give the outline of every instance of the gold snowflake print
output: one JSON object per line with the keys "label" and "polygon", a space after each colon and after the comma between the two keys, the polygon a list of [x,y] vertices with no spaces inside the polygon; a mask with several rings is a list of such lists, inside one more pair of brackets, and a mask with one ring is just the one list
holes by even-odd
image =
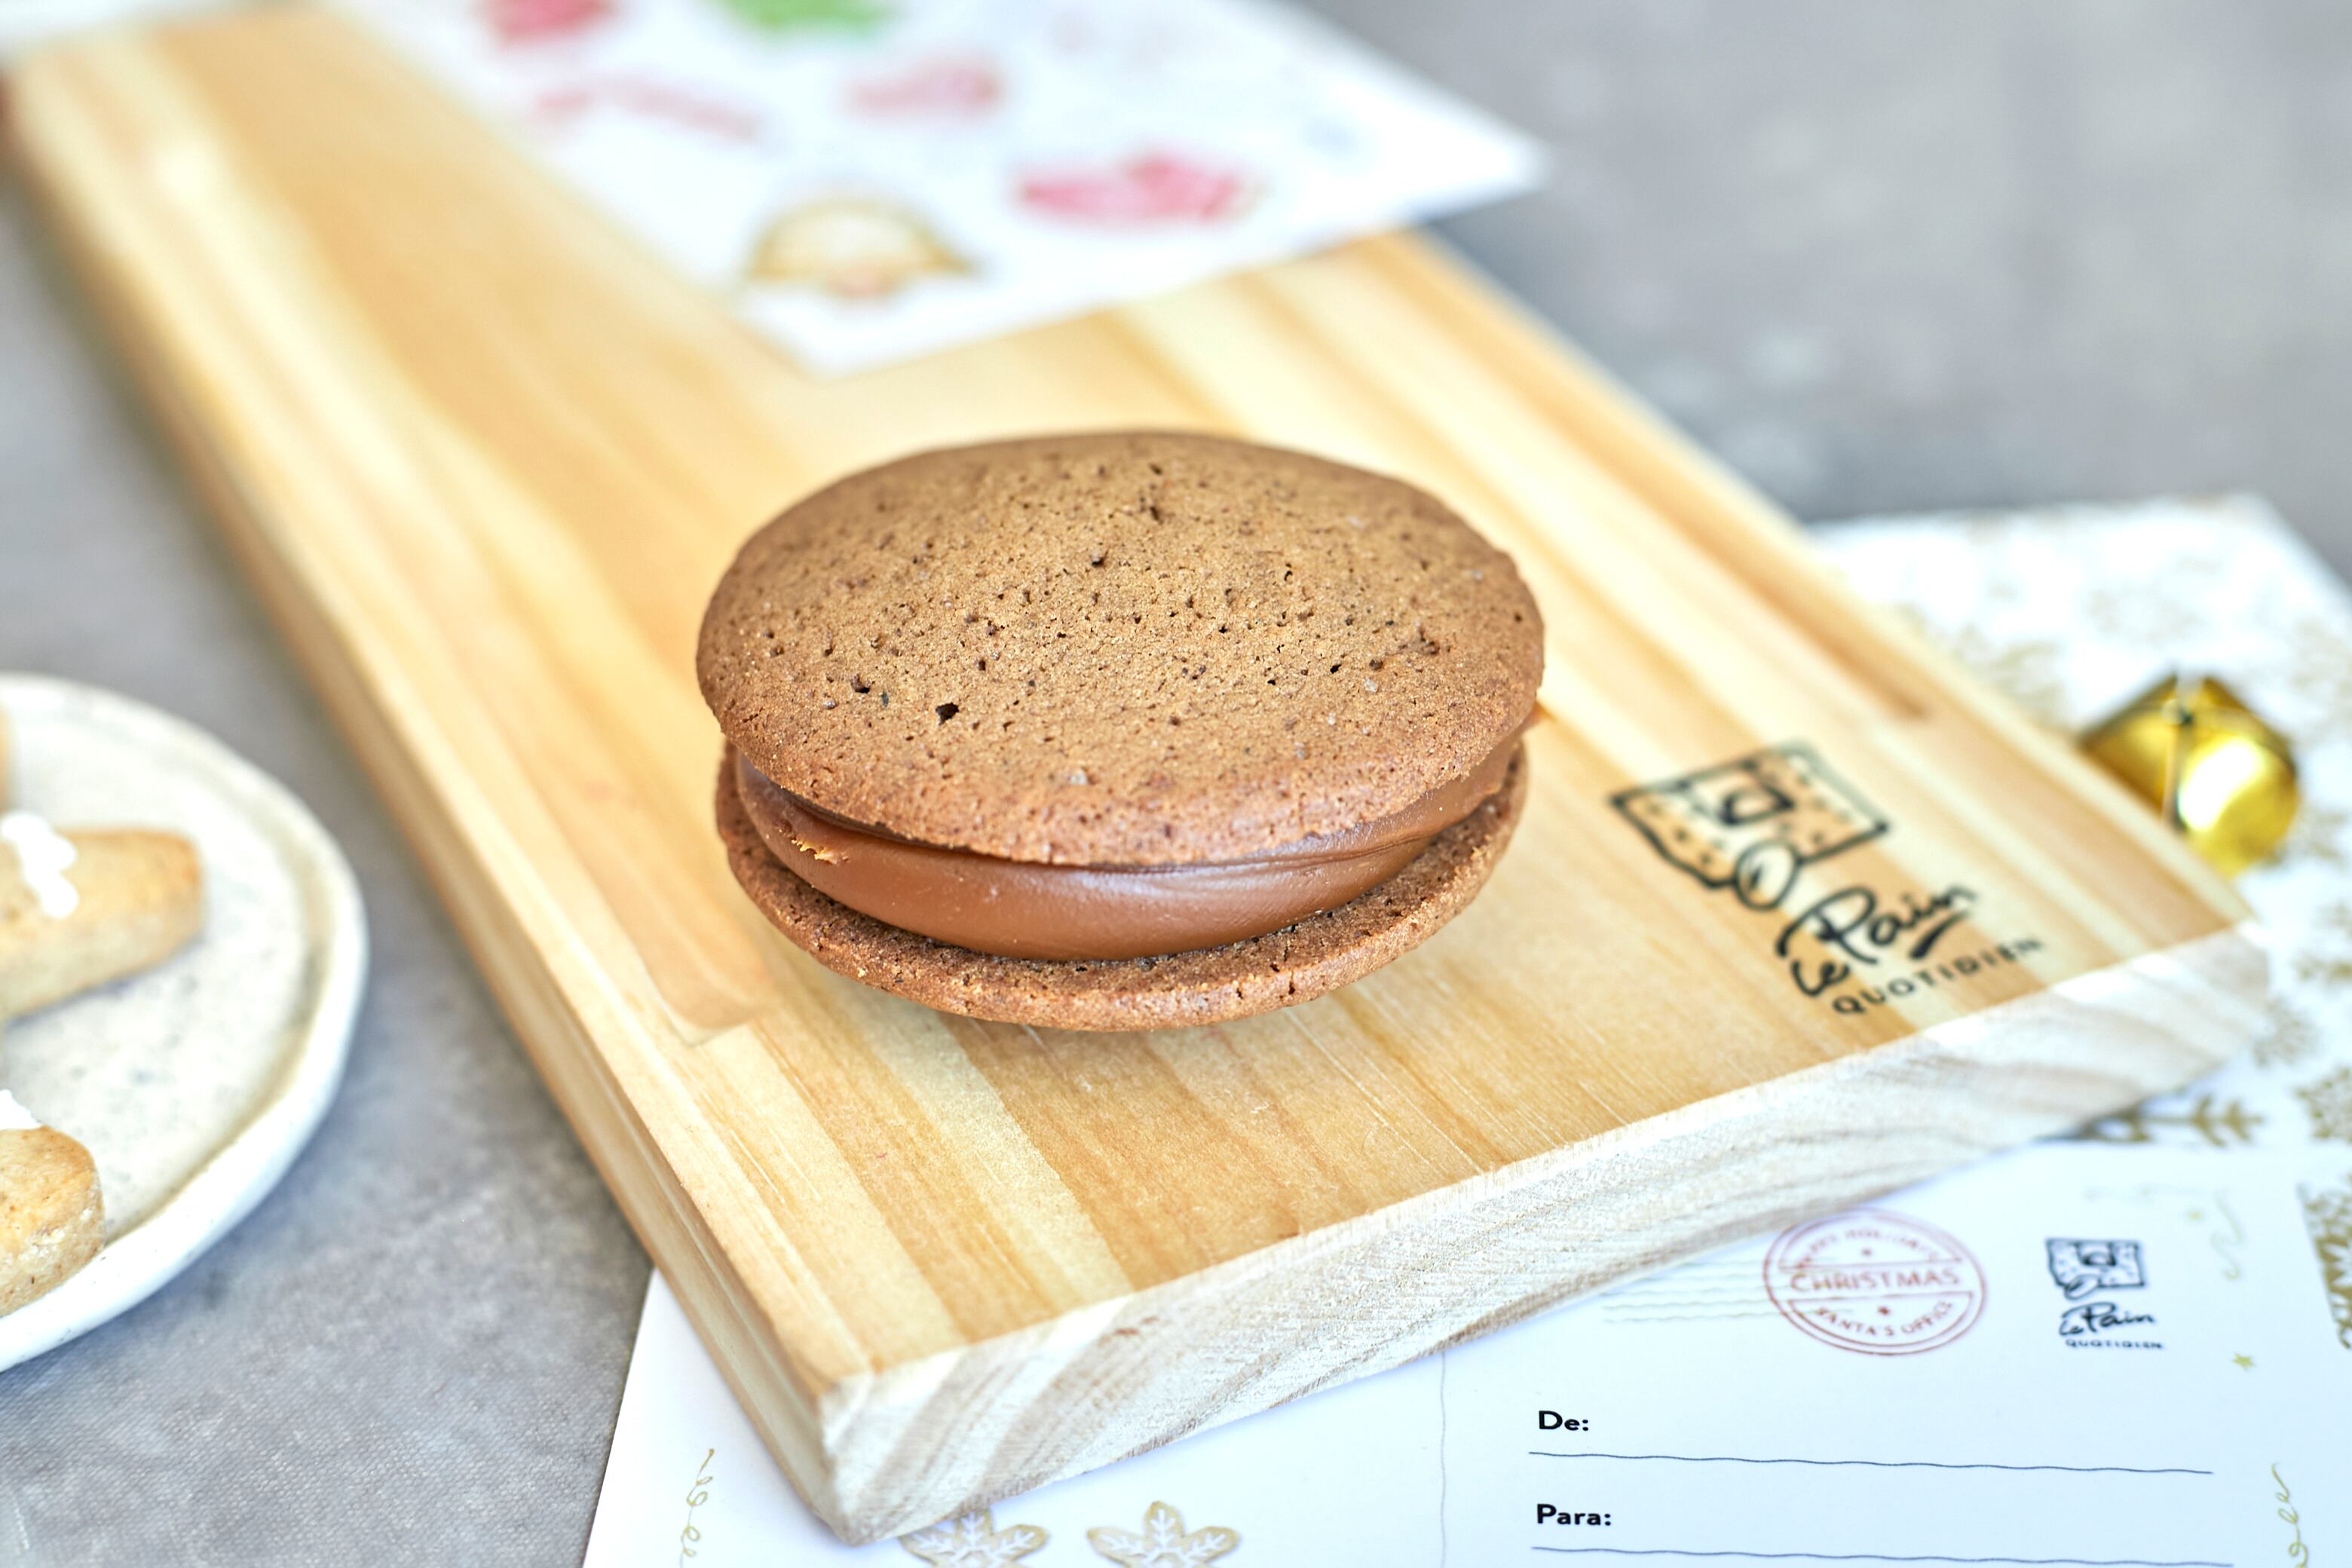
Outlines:
{"label": "gold snowflake print", "polygon": [[2044,722],[2063,726],[2067,706],[2063,685],[2059,674],[2063,651],[2056,642],[2046,639],[2014,640],[1991,637],[1971,625],[1939,630],[1928,628],[1946,651]]}
{"label": "gold snowflake print", "polygon": [[[2352,904],[2336,904],[2322,911],[2315,921],[2315,941],[2296,959],[2297,980],[2312,984],[2329,987],[2352,987]],[[2318,934],[2324,933],[2328,951],[2322,951]]]}
{"label": "gold snowflake print", "polygon": [[984,1510],[900,1536],[899,1541],[907,1552],[936,1568],[1005,1568],[1047,1543],[1047,1531],[1032,1525],[1014,1525],[1002,1531],[995,1530],[991,1510]]}
{"label": "gold snowflake print", "polygon": [[2352,1068],[2342,1068],[2294,1092],[2304,1102],[2311,1119],[2314,1138],[2352,1142]]}
{"label": "gold snowflake print", "polygon": [[2281,858],[2344,867],[2348,864],[2347,847],[2352,847],[2352,814],[2327,803],[2305,798]]}
{"label": "gold snowflake print", "polygon": [[2337,1331],[2338,1343],[2352,1351],[2352,1187],[2317,1190],[2297,1188],[2304,1204],[2308,1231],[2323,1272],[2323,1280]]}
{"label": "gold snowflake print", "polygon": [[2270,1067],[2291,1065],[2305,1058],[2319,1047],[2315,1030],[2309,1018],[2275,993],[2268,1004],[2270,1029],[2254,1043],[2252,1058],[2260,1066]]}
{"label": "gold snowflake print", "polygon": [[1124,1568],[1197,1568],[1233,1551],[1240,1542],[1238,1532],[1215,1526],[1187,1533],[1181,1514],[1171,1505],[1157,1500],[1147,1510],[1142,1534],[1105,1528],[1090,1530],[1087,1535],[1097,1553]]}

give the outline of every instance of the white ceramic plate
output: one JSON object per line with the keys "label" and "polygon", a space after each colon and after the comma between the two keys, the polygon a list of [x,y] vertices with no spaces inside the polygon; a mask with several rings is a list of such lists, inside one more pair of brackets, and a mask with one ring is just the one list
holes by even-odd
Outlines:
{"label": "white ceramic plate", "polygon": [[10,805],[44,816],[59,827],[152,826],[181,833],[198,846],[205,881],[205,927],[191,946],[157,968],[6,1023],[0,1037],[0,1083],[39,1119],[83,1142],[97,1161],[107,1215],[107,1242],[92,1262],[47,1294],[0,1320],[0,1370],[38,1354],[124,1311],[160,1288],[247,1215],[283,1175],[321,1120],[340,1081],[366,972],[367,933],[356,882],[340,849],[296,797],[203,731],[128,698],[51,679],[0,675],[0,708],[9,729]]}

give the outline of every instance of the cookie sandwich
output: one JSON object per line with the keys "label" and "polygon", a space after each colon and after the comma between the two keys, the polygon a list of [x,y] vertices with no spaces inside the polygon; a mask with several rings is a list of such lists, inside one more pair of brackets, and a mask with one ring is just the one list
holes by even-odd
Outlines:
{"label": "cookie sandwich", "polygon": [[1400,481],[1299,454],[1196,435],[1121,432],[1024,440],[919,454],[851,476],[799,502],[751,537],[719,584],[700,630],[698,678],[727,742],[717,792],[717,824],[737,879],[772,924],[832,970],[944,1011],[1049,1026],[1119,1030],[1214,1023],[1302,1001],[1359,978],[1425,940],[1467,904],[1488,877],[1523,808],[1528,770],[1518,736],[1533,716],[1543,657],[1538,608],[1508,558],[1434,499]]}

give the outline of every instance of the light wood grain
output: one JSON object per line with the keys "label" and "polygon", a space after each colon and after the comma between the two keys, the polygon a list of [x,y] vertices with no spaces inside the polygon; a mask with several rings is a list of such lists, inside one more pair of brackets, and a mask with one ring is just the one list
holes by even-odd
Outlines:
{"label": "light wood grain", "polygon": [[[808,380],[336,19],[294,5],[63,45],[22,67],[14,121],[23,163],[247,567],[413,838],[541,1070],[780,1459],[814,1506],[845,1537],[866,1541],[1413,1356],[1619,1277],[2117,1108],[2207,1068],[2251,1034],[2263,969],[2232,897],[2113,788],[1832,583],[1781,518],[1423,240],[1392,237],[851,380]],[[1055,1035],[932,1014],[826,973],[774,936],[731,885],[708,817],[716,734],[693,689],[691,639],[705,596],[740,537],[787,500],[850,468],[920,446],[1024,431],[1137,424],[1226,429],[1401,473],[1443,495],[1516,556],[1543,605],[1550,640],[1528,818],[1486,893],[1461,919],[1390,970],[1315,1004],[1222,1028],[1145,1036]],[[1808,890],[1976,889],[1977,911],[1937,954],[2034,947],[1851,1016],[1798,990],[1772,946],[1782,923],[1667,865],[1608,803],[1612,792],[1801,738],[1895,825],[1806,873]]]}

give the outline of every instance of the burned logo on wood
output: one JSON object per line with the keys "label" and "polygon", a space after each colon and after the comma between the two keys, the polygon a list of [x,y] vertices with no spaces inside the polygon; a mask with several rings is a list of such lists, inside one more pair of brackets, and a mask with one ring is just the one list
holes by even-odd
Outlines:
{"label": "burned logo on wood", "polygon": [[1977,913],[1978,890],[1963,883],[1889,891],[1859,877],[1847,882],[1809,870],[1894,832],[1892,821],[1825,763],[1811,744],[1792,741],[1685,774],[1620,791],[1609,801],[1664,859],[1713,891],[1727,892],[1750,910],[1780,918],[1771,951],[1800,991],[1853,1015],[2019,960],[2042,946],[2032,938],[1983,946],[1960,956],[1951,953],[1946,940]]}

